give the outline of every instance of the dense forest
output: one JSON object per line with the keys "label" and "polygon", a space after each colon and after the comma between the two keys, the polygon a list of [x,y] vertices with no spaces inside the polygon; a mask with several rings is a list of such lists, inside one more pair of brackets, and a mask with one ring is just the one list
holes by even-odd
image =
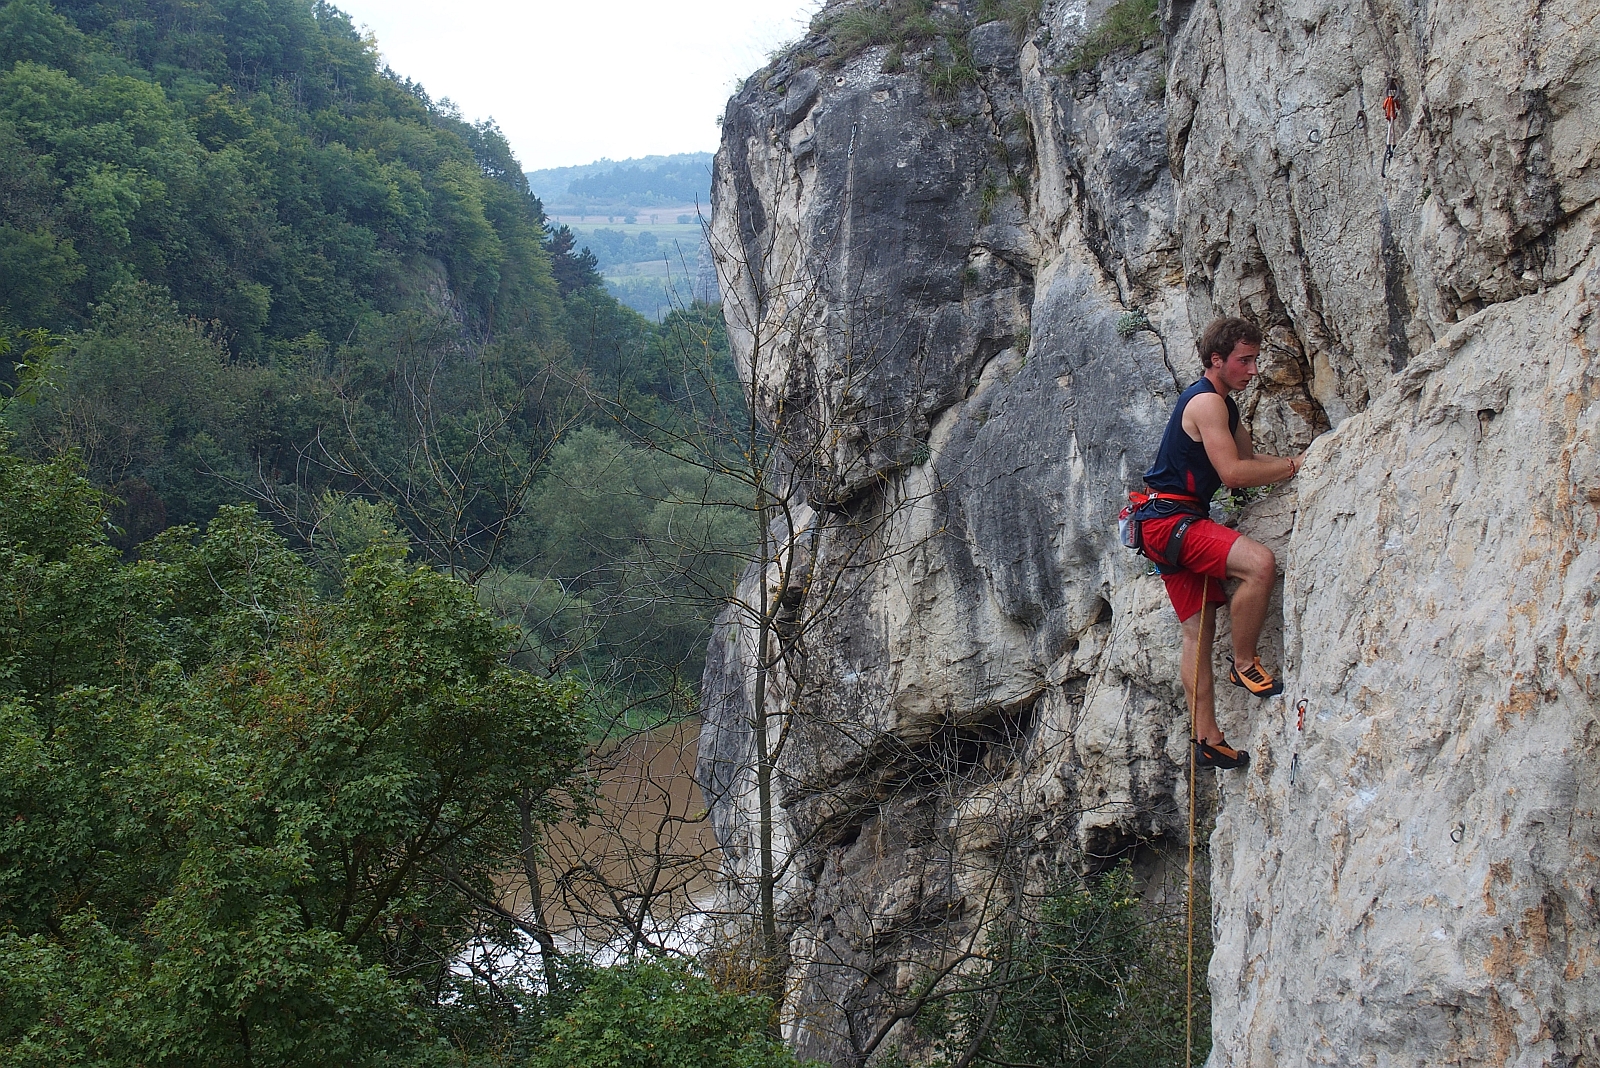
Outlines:
{"label": "dense forest", "polygon": [[582,756],[617,726],[656,722],[692,707],[709,617],[740,565],[751,522],[714,458],[727,447],[705,416],[738,400],[717,308],[690,304],[653,323],[615,301],[571,233],[552,227],[495,125],[470,122],[388,69],[337,8],[305,0],[9,0],[0,9],[0,577],[9,609],[0,634],[0,1061],[9,1064],[584,1064],[586,1044],[646,1026],[641,1001],[665,1014],[649,1038],[680,1063],[782,1064],[761,1000],[720,993],[697,974],[663,962],[602,969],[548,955],[540,981],[461,967],[464,945],[521,945],[529,932],[483,904],[503,872],[533,859],[541,826],[583,810]]}
{"label": "dense forest", "polygon": [[692,159],[667,163],[654,167],[624,166],[574,179],[567,186],[568,195],[581,200],[628,203],[641,207],[688,204],[697,201],[706,203],[710,172],[709,161]]}
{"label": "dense forest", "polygon": [[528,171],[527,177],[532,187],[555,214],[578,213],[587,205],[610,205],[635,207],[672,206],[698,203],[709,209],[712,153],[703,152],[634,158],[620,161],[604,160],[577,166]]}
{"label": "dense forest", "polygon": [[[682,599],[609,596],[636,583],[654,509],[620,508],[636,525],[590,529],[593,495],[617,492],[636,502],[639,478],[661,490],[659,505],[707,490],[633,445],[589,394],[596,374],[635,411],[672,419],[673,353],[705,339],[720,350],[719,316],[687,307],[658,327],[617,304],[602,289],[595,262],[563,232],[547,233],[541,206],[498,130],[435,105],[421,87],[376,69],[375,48],[326,4],[83,4],[14,0],[0,9],[0,144],[0,306],[22,393],[5,416],[18,448],[37,457],[75,449],[92,480],[112,493],[116,543],[126,551],[171,524],[201,523],[228,501],[256,501],[298,545],[336,555],[351,548],[360,504],[391,512],[426,558],[504,589],[526,586],[541,607],[525,620],[546,661],[567,663],[580,652],[605,673],[647,640],[649,659],[695,677],[705,606],[667,621],[653,609]],[[581,493],[565,492],[581,469]]]}

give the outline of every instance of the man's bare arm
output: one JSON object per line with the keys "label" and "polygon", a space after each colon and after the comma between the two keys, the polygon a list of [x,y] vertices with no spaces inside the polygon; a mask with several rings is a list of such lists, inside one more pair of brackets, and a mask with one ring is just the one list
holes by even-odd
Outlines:
{"label": "man's bare arm", "polygon": [[1245,460],[1253,460],[1264,457],[1254,451],[1252,438],[1245,423],[1242,418],[1233,432],[1233,438],[1240,457]]}
{"label": "man's bare arm", "polygon": [[1193,422],[1213,466],[1225,485],[1234,490],[1284,481],[1298,471],[1299,459],[1256,456],[1241,422],[1236,435],[1229,432],[1227,409],[1224,399],[1218,394],[1202,394],[1191,399],[1185,413],[1185,422]]}

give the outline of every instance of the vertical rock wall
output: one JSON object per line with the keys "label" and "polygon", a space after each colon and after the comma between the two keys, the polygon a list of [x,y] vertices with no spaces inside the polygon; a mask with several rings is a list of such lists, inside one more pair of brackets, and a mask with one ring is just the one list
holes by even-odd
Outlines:
{"label": "vertical rock wall", "polygon": [[[1222,725],[1257,755],[1250,772],[1202,781],[1202,809],[1213,809],[1215,1064],[1579,1064],[1600,1058],[1596,882],[1596,525],[1600,510],[1593,389],[1600,283],[1600,27],[1588,0],[1453,5],[1166,2],[1160,43],[1073,70],[1107,4],[1049,2],[1025,35],[949,4],[970,30],[894,60],[885,44],[847,51],[819,30],[753,77],[729,105],[716,169],[712,238],[735,355],[786,448],[774,477],[792,487],[793,513],[773,528],[778,544],[803,543],[819,578],[793,593],[804,653],[768,692],[779,777],[784,916],[791,956],[790,1029],[804,1055],[856,1064],[903,999],[1063,864],[1091,870],[1129,852],[1153,875],[1186,835],[1186,727],[1177,680],[1177,627],[1160,586],[1112,537],[1111,518],[1149,460],[1175,394],[1198,374],[1192,334],[1215,314],[1249,314],[1268,330],[1262,375],[1243,401],[1259,449],[1312,451],[1302,478],[1247,510],[1241,526],[1279,551],[1283,585],[1262,650],[1309,712],[1298,731],[1291,704],[1223,696]],[[730,614],[714,641],[706,677],[701,769],[737,898],[754,870],[750,757],[752,628]],[[1382,99],[1392,77],[1399,105],[1390,160]]]}

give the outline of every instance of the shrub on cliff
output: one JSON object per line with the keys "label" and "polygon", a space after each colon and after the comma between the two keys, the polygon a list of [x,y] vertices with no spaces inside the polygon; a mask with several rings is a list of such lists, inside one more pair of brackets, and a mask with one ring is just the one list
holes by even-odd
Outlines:
{"label": "shrub on cliff", "polygon": [[530,1068],[805,1068],[769,1031],[773,1006],[765,998],[721,993],[707,980],[678,963],[664,960],[646,960],[609,969],[592,969],[576,975],[576,992],[565,1011],[550,1025],[543,1048],[530,1061]]}
{"label": "shrub on cliff", "polygon": [[[1096,880],[1060,888],[1042,903],[1038,916],[995,941],[980,979],[919,1020],[919,1030],[936,1035],[949,1064],[976,1048],[977,1063],[1025,1064],[1048,1068],[1145,1068],[1153,1064],[1182,1064],[1185,1046],[1186,949],[1184,916],[1180,908],[1142,902],[1131,867],[1125,863]],[[1210,954],[1208,910],[1201,906],[1196,934],[1195,1064],[1203,1063],[1209,1050],[1209,1002],[1204,979]]]}

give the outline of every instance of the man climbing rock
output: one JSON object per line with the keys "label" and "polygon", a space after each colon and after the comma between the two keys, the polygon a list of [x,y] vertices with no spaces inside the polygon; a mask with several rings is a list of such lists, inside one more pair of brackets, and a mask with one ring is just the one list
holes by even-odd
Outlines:
{"label": "man climbing rock", "polygon": [[[1160,565],[1168,592],[1183,627],[1182,683],[1194,714],[1195,759],[1199,767],[1238,768],[1248,763],[1248,754],[1227,744],[1215,718],[1212,654],[1216,615],[1206,605],[1229,603],[1234,653],[1231,682],[1264,699],[1281,692],[1282,686],[1261,664],[1256,648],[1276,572],[1275,556],[1267,547],[1207,518],[1209,502],[1221,485],[1239,489],[1284,481],[1298,473],[1302,458],[1257,455],[1230,393],[1243,390],[1256,375],[1262,334],[1254,324],[1239,318],[1220,318],[1205,328],[1198,345],[1205,374],[1181,394],[1161,441],[1156,460],[1143,477],[1152,497],[1138,512],[1144,553]],[[1225,578],[1239,581],[1230,601],[1222,589]]]}

